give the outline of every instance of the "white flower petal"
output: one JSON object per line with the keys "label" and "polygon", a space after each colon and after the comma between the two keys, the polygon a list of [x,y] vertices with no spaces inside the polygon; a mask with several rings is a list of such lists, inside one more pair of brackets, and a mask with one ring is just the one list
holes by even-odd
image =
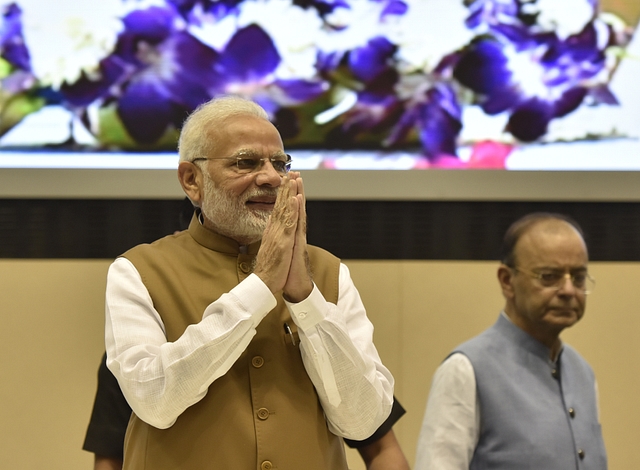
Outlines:
{"label": "white flower petal", "polygon": [[314,8],[304,9],[292,4],[289,0],[260,0],[256,1],[245,1],[240,5],[241,9],[238,19],[239,28],[254,24],[260,26],[272,39],[279,53],[282,61],[274,74],[279,78],[288,79],[292,78],[305,79],[310,79],[316,76],[315,64],[317,56],[317,49],[318,35],[322,27],[322,22]]}
{"label": "white flower petal", "polygon": [[388,15],[381,20],[381,15],[387,4],[383,1],[378,2],[369,0],[353,0],[349,2],[350,8],[338,8],[325,19],[331,26],[343,29],[336,29],[325,28],[319,39],[319,48],[326,52],[345,52],[366,45],[370,39],[380,36],[386,37],[393,43],[399,33],[400,21],[398,15]]}
{"label": "white flower petal", "polygon": [[546,31],[555,31],[561,39],[565,39],[569,36],[580,32],[584,27],[594,16],[594,9],[588,0],[538,0],[536,4],[536,9],[540,13],[537,17],[537,23]]}
{"label": "white flower petal", "polygon": [[31,58],[31,62],[34,73],[43,85],[58,87],[64,82],[72,83],[78,79],[83,71],[90,73],[96,72],[100,60],[112,51],[118,35],[122,28],[122,23],[119,18],[123,11],[123,4],[121,0],[101,0],[97,2],[70,0],[60,0],[44,2],[40,0],[20,0],[19,5],[23,11],[23,33]]}
{"label": "white flower petal", "polygon": [[428,72],[435,67],[444,56],[461,48],[469,42],[473,36],[472,32],[467,29],[464,22],[470,11],[464,6],[462,1],[457,2],[449,0],[405,0],[408,4],[408,12],[399,19],[400,25],[397,36],[391,39],[399,46],[398,57],[406,63],[407,70],[424,70]]}

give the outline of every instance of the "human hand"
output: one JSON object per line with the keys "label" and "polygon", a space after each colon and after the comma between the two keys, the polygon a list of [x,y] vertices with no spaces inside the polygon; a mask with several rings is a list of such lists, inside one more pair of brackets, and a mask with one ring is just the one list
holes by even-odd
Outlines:
{"label": "human hand", "polygon": [[[283,289],[288,279],[295,245],[299,215],[300,199],[298,195],[298,183],[287,174],[282,181],[275,204],[263,235],[261,246],[258,252],[254,269],[254,273],[265,283],[273,294]],[[294,173],[295,178],[300,174]]]}
{"label": "human hand", "polygon": [[284,287],[284,296],[286,300],[296,303],[301,301],[308,297],[313,288],[313,284],[311,276],[307,249],[306,230],[307,230],[306,207],[306,200],[304,192],[303,180],[298,172],[292,172],[291,179],[296,185],[296,198],[298,201],[298,217],[290,271]]}

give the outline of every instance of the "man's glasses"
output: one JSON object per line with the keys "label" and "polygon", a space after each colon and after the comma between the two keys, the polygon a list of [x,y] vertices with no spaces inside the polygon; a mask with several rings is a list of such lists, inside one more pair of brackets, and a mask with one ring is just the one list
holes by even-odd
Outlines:
{"label": "man's glasses", "polygon": [[212,160],[225,159],[230,161],[235,160],[237,172],[241,174],[246,174],[258,171],[262,168],[265,162],[269,160],[274,169],[278,174],[283,175],[287,174],[291,170],[292,159],[289,154],[283,154],[285,155],[274,157],[255,158],[249,156],[225,157],[202,157],[193,159],[192,162],[208,160]]}
{"label": "man's glasses", "polygon": [[568,277],[576,289],[584,293],[585,295],[591,293],[595,287],[595,280],[585,271],[569,272],[565,272],[561,270],[541,270],[537,272],[530,271],[519,268],[513,267],[513,271],[518,271],[533,278],[543,287],[558,290],[562,288]]}

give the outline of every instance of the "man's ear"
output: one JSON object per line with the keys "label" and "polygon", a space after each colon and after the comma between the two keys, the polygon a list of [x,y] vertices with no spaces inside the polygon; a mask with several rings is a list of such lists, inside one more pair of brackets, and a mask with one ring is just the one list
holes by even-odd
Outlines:
{"label": "man's ear", "polygon": [[506,299],[510,299],[514,297],[513,278],[513,269],[503,264],[501,264],[498,269],[497,274],[498,279],[500,284],[503,295]]}
{"label": "man's ear", "polygon": [[203,194],[204,190],[203,185],[203,177],[202,172],[198,166],[191,162],[184,161],[179,163],[178,170],[178,178],[183,190],[187,196],[194,204],[199,205],[203,198]]}

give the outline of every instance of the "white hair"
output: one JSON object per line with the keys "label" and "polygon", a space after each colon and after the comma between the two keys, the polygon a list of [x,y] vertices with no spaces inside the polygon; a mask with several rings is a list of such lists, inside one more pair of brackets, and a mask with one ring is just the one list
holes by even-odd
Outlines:
{"label": "white hair", "polygon": [[242,97],[233,95],[217,97],[199,106],[186,120],[183,126],[178,143],[179,161],[192,161],[197,158],[206,157],[212,153],[215,145],[214,139],[212,139],[209,131],[216,128],[232,115],[247,114],[256,116],[269,121],[268,113],[258,104]]}

